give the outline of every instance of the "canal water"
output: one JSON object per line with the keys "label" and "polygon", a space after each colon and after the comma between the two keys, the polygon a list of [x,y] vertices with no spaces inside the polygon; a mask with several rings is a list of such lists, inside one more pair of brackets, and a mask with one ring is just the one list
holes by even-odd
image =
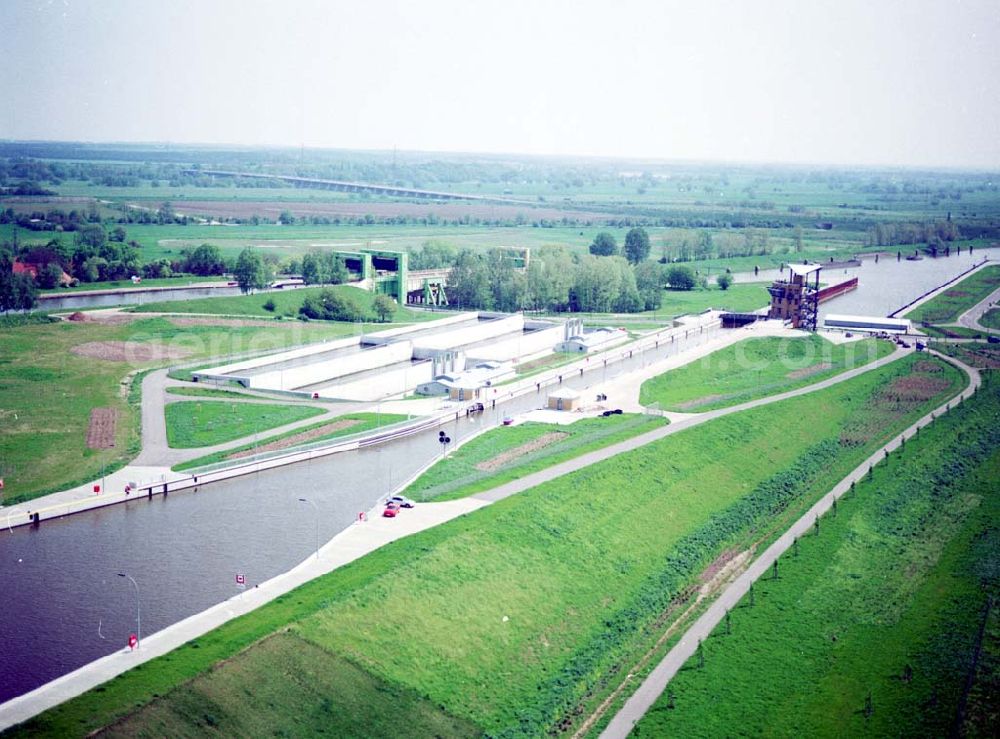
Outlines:
{"label": "canal water", "polygon": [[[821,304],[819,312],[820,326],[824,317],[829,313],[874,316],[885,316],[902,307],[919,296],[964,272],[987,258],[992,262],[1000,260],[1000,248],[986,248],[949,256],[910,261],[903,258],[898,261],[896,256],[880,256],[878,262],[866,257],[860,267],[823,269],[819,280],[826,285],[837,284],[856,276],[859,280],[858,289]],[[734,275],[737,282],[769,282],[781,276],[778,270],[762,270],[757,276],[751,272]],[[763,306],[769,299],[766,292],[762,290]]]}
{"label": "canal water", "polygon": [[[57,294],[53,297],[42,296],[36,304],[35,309],[42,311],[84,310],[89,309],[137,305],[214,297],[238,296],[242,294],[238,286],[221,285],[217,287],[202,287],[158,289],[127,288],[115,293],[96,295]],[[302,285],[292,284],[283,287],[257,291],[259,293],[280,290],[286,291],[303,287]]]}
{"label": "canal water", "polygon": [[[288,570],[315,552],[317,534],[323,543],[356,521],[359,512],[375,505],[392,487],[406,480],[441,452],[436,429],[375,447],[335,455],[148,500],[138,500],[42,523],[39,528],[21,527],[9,531],[0,517],[0,703],[125,646],[128,635],[136,630],[136,591],[129,580],[117,576],[121,571],[135,578],[140,590],[142,635],[148,635],[239,593],[235,575],[245,574],[247,588]],[[600,365],[584,375],[566,376],[565,385],[596,393],[604,381],[707,340],[716,329],[607,366]],[[443,428],[457,442],[485,428],[499,425],[504,414],[543,406],[546,396],[546,391],[507,401],[478,416],[463,418]],[[318,511],[298,501],[299,496],[314,502]]]}

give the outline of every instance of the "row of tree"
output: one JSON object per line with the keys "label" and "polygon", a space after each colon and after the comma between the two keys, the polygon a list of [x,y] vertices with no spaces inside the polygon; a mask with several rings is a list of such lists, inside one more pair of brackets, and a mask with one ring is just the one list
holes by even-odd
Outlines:
{"label": "row of tree", "polygon": [[458,254],[449,277],[447,290],[450,304],[462,308],[505,311],[636,312],[660,308],[663,288],[690,290],[704,283],[690,268],[683,266],[668,266],[647,259],[634,264],[620,255],[602,256],[573,254],[564,247],[548,246],[534,252],[526,270],[515,269],[509,252],[498,248],[483,253],[465,250]]}

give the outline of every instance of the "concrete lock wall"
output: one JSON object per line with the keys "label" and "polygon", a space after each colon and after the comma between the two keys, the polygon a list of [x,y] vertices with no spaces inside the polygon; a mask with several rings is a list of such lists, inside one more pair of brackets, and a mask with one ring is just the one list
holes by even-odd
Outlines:
{"label": "concrete lock wall", "polygon": [[284,390],[292,390],[370,369],[387,366],[399,362],[409,360],[412,352],[412,344],[408,340],[395,343],[367,348],[357,353],[307,365],[262,373],[251,377],[251,387]]}
{"label": "concrete lock wall", "polygon": [[380,372],[376,383],[370,376],[354,380],[347,379],[343,382],[318,390],[321,397],[329,397],[353,400],[373,401],[409,392],[419,384],[430,382],[433,378],[431,360],[417,363],[389,367]]}
{"label": "concrete lock wall", "polygon": [[473,347],[468,350],[471,363],[487,360],[509,360],[552,351],[558,341],[562,339],[563,330],[561,326],[557,325],[552,327],[528,333],[516,334],[486,345]]}
{"label": "concrete lock wall", "polygon": [[456,329],[414,339],[414,358],[427,358],[444,349],[457,348],[480,341],[484,341],[504,334],[523,331],[524,323],[524,317],[518,314],[503,318],[479,323],[475,325]]}
{"label": "concrete lock wall", "polygon": [[446,327],[458,323],[466,322],[476,318],[478,313],[472,312],[462,312],[423,323],[380,331],[364,335],[364,343],[377,344],[389,343],[399,338],[406,338],[408,334],[439,327]]}
{"label": "concrete lock wall", "polygon": [[268,354],[252,359],[199,371],[192,374],[199,376],[210,376],[237,375],[247,370],[263,367],[268,365],[348,347],[355,346],[360,343],[360,337],[351,337],[313,344],[305,347],[275,354]]}

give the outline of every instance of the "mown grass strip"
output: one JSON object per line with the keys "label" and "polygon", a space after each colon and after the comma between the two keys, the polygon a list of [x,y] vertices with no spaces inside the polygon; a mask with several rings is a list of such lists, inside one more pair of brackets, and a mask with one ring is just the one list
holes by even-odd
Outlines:
{"label": "mown grass strip", "polygon": [[194,448],[215,445],[247,436],[325,413],[323,409],[300,405],[285,405],[254,403],[229,403],[218,401],[181,401],[166,405],[165,414],[168,444],[174,448]]}
{"label": "mown grass strip", "polygon": [[973,274],[906,314],[906,317],[915,323],[938,324],[954,322],[965,312],[987,297],[992,291],[1000,287],[1000,265],[990,265]]}
{"label": "mown grass strip", "polygon": [[[314,443],[333,439],[348,435],[360,433],[407,420],[408,417],[400,414],[376,413],[361,412],[342,416],[262,439],[256,443],[247,444],[231,449],[210,454],[176,465],[172,469],[176,471],[183,471],[197,468],[234,458],[235,455],[257,449],[262,449],[270,444],[303,434],[307,434],[321,428],[343,421],[358,421],[358,423],[314,437],[300,443]],[[294,447],[289,446],[287,450],[292,451]]]}
{"label": "mown grass strip", "polygon": [[[528,423],[491,430],[464,445],[445,459],[440,460],[407,487],[405,494],[417,500],[452,500],[486,490],[589,452],[641,434],[667,423],[665,419],[655,416],[624,414],[582,420],[566,425]],[[476,467],[551,432],[565,434],[563,439],[512,459],[496,470],[481,470]]]}
{"label": "mown grass strip", "polygon": [[645,405],[659,404],[662,409],[683,412],[699,412],[730,406],[812,384],[888,355],[894,349],[889,342],[872,340],[835,344],[814,333],[802,337],[790,338],[768,337],[747,339],[712,353],[696,361],[643,382],[640,393],[640,402]]}

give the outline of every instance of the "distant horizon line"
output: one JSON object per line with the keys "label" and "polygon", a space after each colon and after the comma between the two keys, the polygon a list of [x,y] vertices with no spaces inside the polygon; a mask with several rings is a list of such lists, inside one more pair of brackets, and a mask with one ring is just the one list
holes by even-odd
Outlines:
{"label": "distant horizon line", "polygon": [[626,155],[537,153],[527,152],[451,150],[392,148],[357,148],[295,144],[152,140],[34,139],[0,137],[0,144],[69,144],[114,147],[114,146],[176,148],[180,149],[285,151],[294,152],[314,151],[325,152],[344,152],[386,155],[412,154],[439,156],[542,159],[559,160],[579,160],[609,163],[646,163],[650,164],[731,167],[815,168],[830,169],[888,171],[897,170],[935,172],[1000,173],[1000,163],[988,166],[929,164],[869,163],[839,163],[815,161],[788,161],[749,159],[711,159]]}

